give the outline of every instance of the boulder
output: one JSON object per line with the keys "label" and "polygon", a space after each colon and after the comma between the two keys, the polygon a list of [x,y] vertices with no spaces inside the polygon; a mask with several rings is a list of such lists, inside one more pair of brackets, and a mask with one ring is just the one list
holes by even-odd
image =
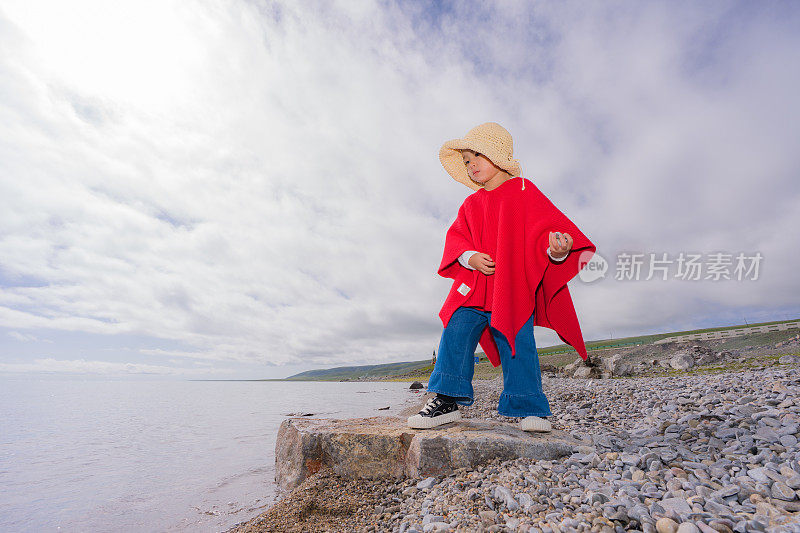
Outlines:
{"label": "boulder", "polygon": [[540,371],[542,372],[557,373],[559,372],[559,368],[553,365],[549,364],[540,364]]}
{"label": "boulder", "polygon": [[698,345],[693,345],[688,351],[679,353],[686,353],[693,359],[694,363],[693,365],[701,366],[732,359],[735,355],[731,352],[726,350],[722,351],[716,351],[712,348],[708,346]]}
{"label": "boulder", "polygon": [[418,381],[414,381],[410,386],[409,388],[412,389],[421,389],[424,387],[422,383]]}
{"label": "boulder", "polygon": [[582,443],[563,431],[555,429],[548,433],[527,432],[517,429],[516,425],[492,420],[465,419],[431,429],[419,430],[408,428],[405,417],[373,417],[361,419],[314,419],[292,418],[281,423],[276,444],[276,482],[282,489],[291,490],[300,484],[304,479],[326,466],[343,477],[374,478],[397,478],[447,475],[459,468],[471,469],[495,459],[506,460],[522,457],[536,459],[553,459],[572,454]]}
{"label": "boulder", "polygon": [[582,359],[579,358],[561,368],[562,372],[569,376],[573,376],[577,368],[584,365]]}
{"label": "boulder", "polygon": [[632,364],[625,360],[623,354],[616,354],[613,356],[602,360],[604,370],[608,371],[611,375],[626,376],[634,374]]}
{"label": "boulder", "polygon": [[800,334],[797,335],[786,340],[775,344],[775,347],[789,346],[796,345],[800,344]]}
{"label": "boulder", "polygon": [[574,371],[573,378],[588,378],[599,379],[603,376],[603,372],[600,368],[581,365]]}
{"label": "boulder", "polygon": [[685,370],[690,368],[695,365],[695,361],[693,357],[688,353],[679,353],[675,355],[674,354],[669,363],[672,368],[680,370]]}

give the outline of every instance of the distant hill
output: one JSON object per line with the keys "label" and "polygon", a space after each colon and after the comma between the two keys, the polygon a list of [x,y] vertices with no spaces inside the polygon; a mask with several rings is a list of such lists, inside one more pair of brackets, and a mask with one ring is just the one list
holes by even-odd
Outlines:
{"label": "distant hill", "polygon": [[285,378],[287,380],[310,381],[355,381],[373,378],[383,378],[406,375],[415,371],[423,369],[431,365],[431,359],[424,360],[374,365],[336,367],[328,369],[310,370]]}
{"label": "distant hill", "polygon": [[[347,366],[307,371],[285,378],[286,380],[307,381],[378,381],[398,379],[426,381],[433,369],[430,358],[423,360],[374,365],[354,366]],[[678,331],[638,336],[598,340],[585,342],[587,351],[591,352],[650,343],[673,336],[726,330],[730,329],[783,323],[797,320],[797,319],[788,320],[683,331]],[[560,367],[574,361],[578,354],[571,346],[562,344],[544,348],[537,347],[540,362]],[[480,358],[480,363],[475,368],[475,378],[500,375],[501,367],[493,367],[483,352],[475,352]]]}

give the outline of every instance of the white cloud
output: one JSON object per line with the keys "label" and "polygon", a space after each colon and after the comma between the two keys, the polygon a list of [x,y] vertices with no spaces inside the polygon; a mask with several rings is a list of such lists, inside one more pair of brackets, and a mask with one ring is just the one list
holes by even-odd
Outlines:
{"label": "white cloud", "polygon": [[[701,320],[746,306],[768,316],[772,308],[797,306],[796,250],[786,244],[798,241],[798,124],[797,11],[725,5],[670,9],[650,4],[611,6],[506,4],[447,12],[447,6],[353,4],[139,3],[129,8],[10,2],[0,12],[0,326],[16,329],[53,329],[101,335],[137,335],[164,340],[164,348],[141,349],[142,356],[257,365],[290,363],[327,364],[422,359],[437,347],[441,324],[436,316],[450,283],[436,276],[445,230],[468,191],[445,175],[436,158],[441,143],[484,121],[498,121],[511,130],[524,171],[612,259],[617,251],[761,251],[765,256],[762,280],[750,283],[604,282],[572,289],[586,338],[604,337],[610,329],[633,333]],[[543,331],[544,343],[558,339]]]}
{"label": "white cloud", "polygon": [[7,335],[16,340],[24,342],[36,341],[40,339],[34,336],[35,335],[25,334],[15,331],[9,331]]}
{"label": "white cloud", "polygon": [[145,375],[197,377],[222,374],[229,372],[224,369],[202,368],[188,368],[172,367],[134,363],[117,363],[93,360],[58,360],[50,358],[36,359],[30,363],[0,363],[0,373],[41,373],[64,374],[88,374],[108,376]]}

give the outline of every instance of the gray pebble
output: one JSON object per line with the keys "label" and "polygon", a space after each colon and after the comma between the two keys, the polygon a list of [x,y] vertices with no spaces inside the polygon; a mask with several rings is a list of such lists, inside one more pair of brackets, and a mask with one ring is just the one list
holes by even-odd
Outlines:
{"label": "gray pebble", "polygon": [[[767,526],[776,517],[800,507],[800,447],[797,442],[800,407],[800,383],[795,368],[766,368],[741,372],[663,378],[575,379],[543,375],[543,386],[551,403],[553,425],[587,443],[565,457],[545,461],[520,458],[494,462],[473,471],[463,471],[446,477],[398,484],[397,501],[381,504],[393,518],[380,520],[379,531],[448,530],[531,531],[535,533],[578,531],[585,533],[636,531],[647,533],[717,533],[723,531],[779,533],[778,525]],[[503,380],[473,381],[476,402],[462,411],[463,418],[507,420],[495,411]],[[615,520],[610,528],[604,520]],[[757,504],[749,499],[758,494]],[[591,403],[579,399],[592,397]]]}

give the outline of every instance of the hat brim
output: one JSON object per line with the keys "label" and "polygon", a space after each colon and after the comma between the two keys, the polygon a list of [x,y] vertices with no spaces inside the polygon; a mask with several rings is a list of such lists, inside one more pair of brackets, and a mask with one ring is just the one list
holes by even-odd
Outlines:
{"label": "hat brim", "polygon": [[486,156],[495,165],[515,177],[521,175],[521,169],[518,161],[513,159],[505,159],[494,151],[491,147],[482,145],[462,139],[456,139],[445,142],[439,152],[439,159],[445,170],[457,181],[474,190],[482,189],[482,185],[472,180],[468,175],[461,151],[467,149]]}

